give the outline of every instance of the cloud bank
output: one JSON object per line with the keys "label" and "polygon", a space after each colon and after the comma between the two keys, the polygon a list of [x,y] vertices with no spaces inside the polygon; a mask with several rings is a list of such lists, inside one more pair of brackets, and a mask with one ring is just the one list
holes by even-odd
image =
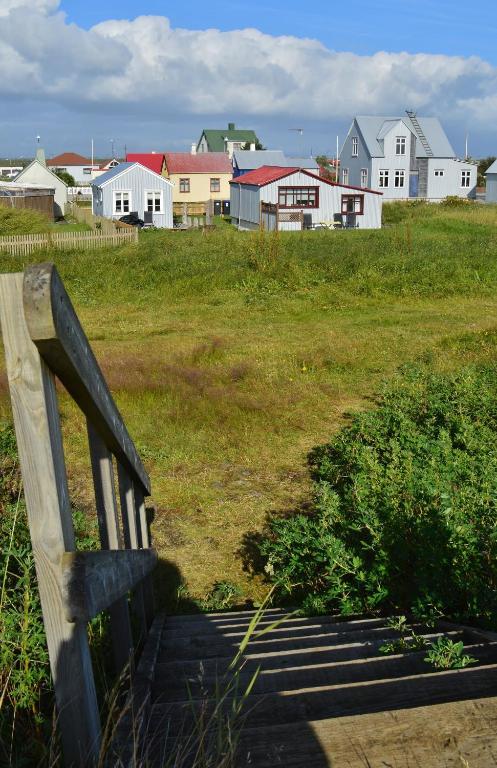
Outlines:
{"label": "cloud bank", "polygon": [[185,116],[240,114],[267,117],[285,116],[321,120],[343,119],[366,113],[396,113],[408,108],[490,128],[497,117],[497,69],[476,56],[468,58],[440,55],[379,52],[369,57],[330,50],[318,41],[288,36],[272,36],[251,28],[225,32],[214,29],[196,31],[172,28],[166,17],[143,16],[131,21],[107,21],[87,30],[68,23],[64,14],[58,10],[58,0],[13,0],[0,0],[0,98],[5,99],[42,99],[79,112],[100,110],[107,114],[117,110],[159,119],[172,113]]}

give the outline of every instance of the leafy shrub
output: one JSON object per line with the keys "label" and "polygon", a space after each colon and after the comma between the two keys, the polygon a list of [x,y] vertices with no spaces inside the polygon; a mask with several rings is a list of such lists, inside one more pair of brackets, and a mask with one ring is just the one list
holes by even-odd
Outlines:
{"label": "leafy shrub", "polygon": [[311,513],[271,518],[261,545],[268,575],[293,602],[319,603],[346,614],[382,610],[409,611],[415,604],[462,619],[477,620],[491,627],[497,624],[497,366],[481,368],[470,367],[451,375],[428,373],[413,368],[404,371],[379,397],[376,409],[361,413],[328,444],[315,449],[309,457],[314,483],[314,505]]}
{"label": "leafy shrub", "polygon": [[456,195],[448,196],[441,201],[440,205],[446,207],[453,208],[466,207],[474,205],[473,201],[466,198],[462,198]]}
{"label": "leafy shrub", "polygon": [[48,218],[35,210],[6,207],[0,204],[0,236],[4,235],[27,234],[47,232],[50,227]]}

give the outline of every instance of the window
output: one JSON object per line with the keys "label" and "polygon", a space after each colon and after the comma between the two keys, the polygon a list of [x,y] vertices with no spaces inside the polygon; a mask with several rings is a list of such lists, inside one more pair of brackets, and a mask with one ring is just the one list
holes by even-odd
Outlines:
{"label": "window", "polygon": [[361,169],[361,187],[363,188],[367,187],[368,183],[368,170],[366,169]]}
{"label": "window", "polygon": [[179,181],[179,192],[182,193],[189,193],[190,191],[190,178],[180,178]]}
{"label": "window", "polygon": [[279,187],[278,192],[278,203],[281,207],[288,208],[296,207],[315,208],[319,207],[319,187]]}
{"label": "window", "polygon": [[358,155],[358,138],[353,136],[352,141],[352,157],[357,157]]}
{"label": "window", "polygon": [[389,171],[387,170],[379,170],[379,187],[382,188],[388,188],[389,184]]}
{"label": "window", "polygon": [[364,211],[364,195],[342,195],[342,206],[341,208],[342,214],[357,214],[361,215]]}
{"label": "window", "polygon": [[113,195],[114,197],[114,214],[124,214],[129,213],[130,209],[130,192],[126,191],[114,191]]}
{"label": "window", "polygon": [[220,178],[210,178],[210,191],[213,192],[220,192]]}
{"label": "window", "polygon": [[84,167],[83,170],[83,174],[86,175],[91,175],[92,171],[92,168],[90,167]]}
{"label": "window", "polygon": [[395,170],[394,184],[396,188],[403,188],[405,185],[405,171],[402,169]]}
{"label": "window", "polygon": [[461,173],[461,187],[466,188],[470,188],[471,172],[468,170],[462,170]]}
{"label": "window", "polygon": [[157,190],[153,191],[146,191],[146,211],[151,212],[158,213],[162,213],[163,209],[162,200],[163,202],[163,195],[162,191]]}
{"label": "window", "polygon": [[445,174],[444,169],[435,169],[434,172],[434,176],[437,177],[444,177]]}
{"label": "window", "polygon": [[405,155],[406,153],[406,137],[402,136],[398,137],[396,137],[396,155]]}
{"label": "window", "polygon": [[242,146],[242,143],[240,142],[233,142],[232,145],[233,150],[241,150]]}
{"label": "window", "polygon": [[344,185],[348,185],[349,181],[349,169],[347,168],[343,168],[342,171],[342,182]]}

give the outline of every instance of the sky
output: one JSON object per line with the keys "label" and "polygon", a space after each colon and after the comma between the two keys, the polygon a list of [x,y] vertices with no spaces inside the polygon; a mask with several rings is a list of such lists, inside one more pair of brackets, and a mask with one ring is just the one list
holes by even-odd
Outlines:
{"label": "sky", "polygon": [[253,128],[268,148],[282,148],[290,154],[334,154],[337,134],[341,143],[355,114],[401,115],[405,109],[414,109],[420,114],[440,117],[457,154],[463,154],[466,134],[473,157],[497,154],[497,2],[482,0],[473,6],[461,0],[356,0],[352,3],[318,0],[312,3],[253,0],[249,2],[181,2],[114,0],[0,0],[0,157],[32,156],[37,134],[49,157],[65,150],[89,154],[93,137],[96,156],[109,157],[112,145],[118,154],[128,151],[188,150],[204,128],[221,128],[234,121],[238,127]]}

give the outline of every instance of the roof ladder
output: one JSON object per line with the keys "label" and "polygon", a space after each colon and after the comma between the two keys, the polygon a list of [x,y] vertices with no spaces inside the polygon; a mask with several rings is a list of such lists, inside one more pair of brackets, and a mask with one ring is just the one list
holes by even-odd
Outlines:
{"label": "roof ladder", "polygon": [[434,157],[434,154],[426,137],[417,119],[416,112],[408,110],[406,110],[406,113],[410,119],[417,135],[425,151],[427,156]]}

